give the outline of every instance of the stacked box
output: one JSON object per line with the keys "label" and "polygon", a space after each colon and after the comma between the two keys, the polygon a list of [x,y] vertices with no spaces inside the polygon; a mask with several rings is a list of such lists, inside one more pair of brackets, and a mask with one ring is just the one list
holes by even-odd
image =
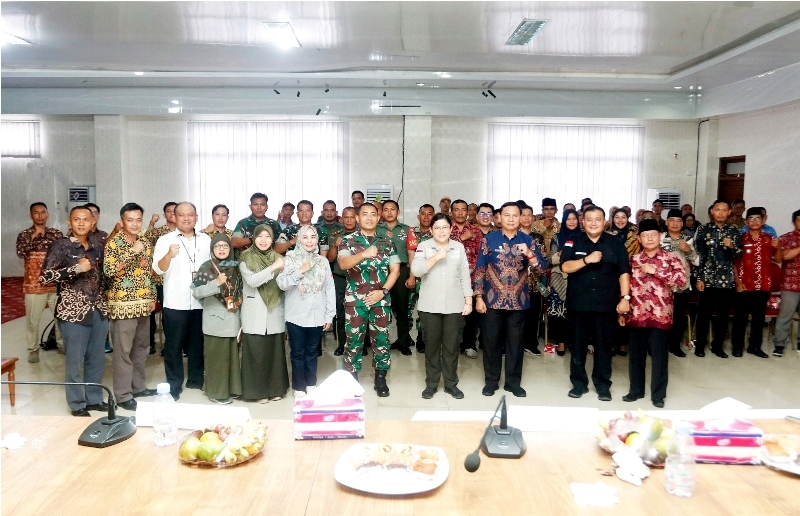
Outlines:
{"label": "stacked box", "polygon": [[295,440],[322,439],[338,439],[361,438],[365,437],[365,406],[361,397],[351,397],[342,399],[310,399],[304,398],[295,401],[293,410],[294,416]]}
{"label": "stacked box", "polygon": [[763,443],[763,431],[748,421],[737,419],[713,419],[715,420],[697,421],[691,422],[697,457],[697,462],[727,464],[759,464],[760,448]]}

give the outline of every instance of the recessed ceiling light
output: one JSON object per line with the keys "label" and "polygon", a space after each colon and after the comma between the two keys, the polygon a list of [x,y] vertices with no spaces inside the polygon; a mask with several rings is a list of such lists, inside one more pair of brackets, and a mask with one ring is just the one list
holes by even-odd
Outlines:
{"label": "recessed ceiling light", "polygon": [[690,85],[689,88],[691,90],[695,89],[694,88],[694,85]]}
{"label": "recessed ceiling light", "polygon": [[180,104],[180,101],[178,100],[172,100],[171,103],[176,105]]}
{"label": "recessed ceiling light", "polygon": [[141,76],[144,75],[144,72],[140,71],[137,71],[133,73],[137,76]]}
{"label": "recessed ceiling light", "polygon": [[542,20],[524,19],[511,35],[505,44],[521,46],[527,45],[533,38],[543,27],[547,22],[547,20]]}
{"label": "recessed ceiling light", "polygon": [[263,22],[267,28],[272,37],[273,43],[283,48],[301,47],[301,45],[295,34],[294,30],[289,22]]}
{"label": "recessed ceiling light", "polygon": [[697,96],[697,97],[701,97],[703,95],[698,93]]}
{"label": "recessed ceiling light", "polygon": [[674,89],[678,90],[682,89],[682,86],[674,86]]}
{"label": "recessed ceiling light", "polygon": [[2,43],[3,45],[7,44],[24,45],[31,45],[31,42],[19,37],[9,33],[3,31],[3,36]]}
{"label": "recessed ceiling light", "polygon": [[646,101],[646,102],[651,100],[649,98],[645,98],[644,101]]}
{"label": "recessed ceiling light", "polygon": [[420,87],[425,86],[425,83],[420,82],[418,83],[415,84]]}
{"label": "recessed ceiling light", "polygon": [[698,90],[702,90],[704,88],[702,86],[698,86],[697,88]]}
{"label": "recessed ceiling light", "polygon": [[170,107],[169,109],[168,107],[168,112],[172,114],[176,114],[181,112],[181,108],[179,107]]}

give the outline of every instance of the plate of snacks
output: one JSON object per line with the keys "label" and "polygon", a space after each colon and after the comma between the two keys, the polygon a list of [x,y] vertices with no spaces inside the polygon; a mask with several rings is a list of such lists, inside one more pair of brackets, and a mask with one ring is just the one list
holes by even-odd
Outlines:
{"label": "plate of snacks", "polygon": [[221,468],[235,466],[248,461],[262,453],[266,440],[266,424],[251,421],[241,424],[230,425],[220,424],[213,425],[201,430],[196,430],[186,435],[181,441],[179,449],[179,457],[182,463],[190,465]]}
{"label": "plate of snacks", "polygon": [[790,434],[766,434],[763,439],[763,445],[761,449],[761,462],[770,468],[791,473],[800,476],[800,435]]}
{"label": "plate of snacks", "polygon": [[449,475],[449,462],[442,448],[406,444],[361,443],[351,446],[337,461],[334,471],[334,478],[341,484],[360,491],[376,494],[389,495],[403,495],[420,493],[432,490],[442,485]]}
{"label": "plate of snacks", "polygon": [[596,438],[600,447],[608,453],[613,454],[628,449],[634,450],[649,467],[664,467],[668,446],[672,438],[673,432],[671,428],[665,428],[662,420],[646,414],[640,410],[636,413],[625,412],[623,417],[609,420],[600,420]]}

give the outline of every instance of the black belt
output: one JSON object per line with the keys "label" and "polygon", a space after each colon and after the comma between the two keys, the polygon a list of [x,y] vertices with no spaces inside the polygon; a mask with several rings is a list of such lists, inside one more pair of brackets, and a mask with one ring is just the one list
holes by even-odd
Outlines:
{"label": "black belt", "polygon": [[408,266],[408,262],[400,262],[399,265],[404,266]]}
{"label": "black belt", "polygon": [[338,273],[333,273],[333,275],[343,278],[345,278],[346,280],[346,275],[336,274]]}

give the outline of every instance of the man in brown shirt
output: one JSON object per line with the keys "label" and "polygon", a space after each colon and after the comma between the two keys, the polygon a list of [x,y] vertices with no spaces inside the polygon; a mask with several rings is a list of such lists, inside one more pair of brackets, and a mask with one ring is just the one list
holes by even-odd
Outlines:
{"label": "man in brown shirt", "polygon": [[[26,316],[26,337],[29,355],[28,363],[39,363],[39,346],[40,342],[39,325],[43,311],[48,306],[55,312],[57,294],[55,285],[42,286],[38,282],[45,256],[52,242],[63,237],[61,231],[46,226],[49,216],[47,206],[41,202],[36,202],[30,205],[30,217],[34,225],[18,234],[16,245],[17,256],[24,260],[24,269],[23,288]],[[56,337],[60,354],[63,354],[63,343],[60,332],[56,326]]]}

